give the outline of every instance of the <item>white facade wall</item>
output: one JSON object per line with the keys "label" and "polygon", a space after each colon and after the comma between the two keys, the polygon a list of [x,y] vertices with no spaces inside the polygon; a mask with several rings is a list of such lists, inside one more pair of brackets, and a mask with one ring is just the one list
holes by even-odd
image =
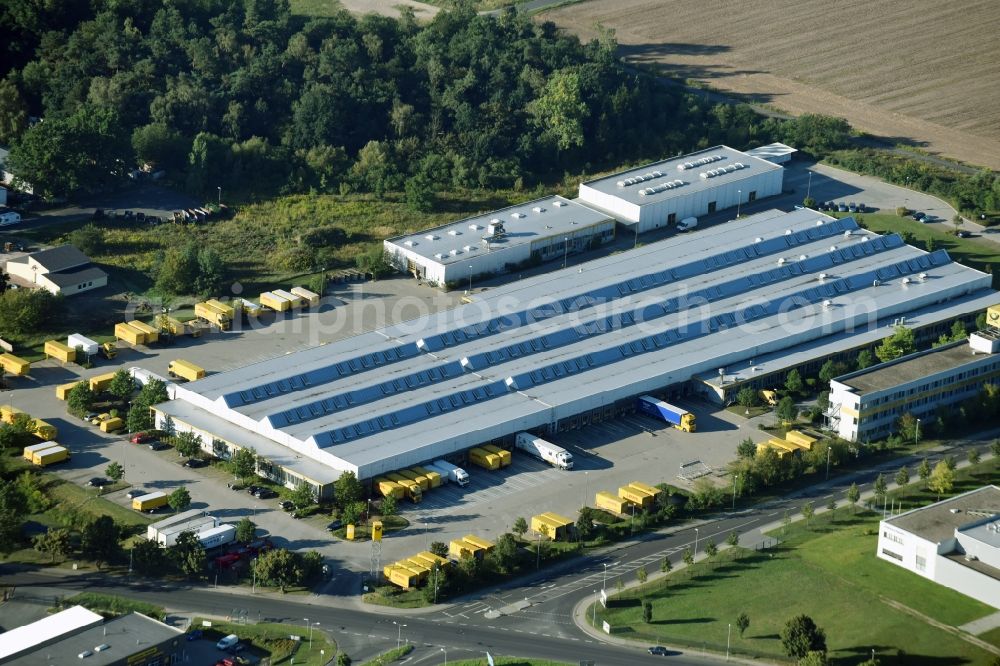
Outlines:
{"label": "white facade wall", "polygon": [[839,413],[837,432],[838,436],[848,441],[854,442],[858,441],[859,433],[858,415],[860,408],[860,398],[851,387],[831,379],[829,396],[830,412]]}
{"label": "white facade wall", "polygon": [[[783,170],[776,169],[740,178],[735,172],[709,179],[711,187],[684,192],[684,187],[657,201],[657,195],[652,195],[650,203],[634,204],[611,193],[604,193],[585,184],[579,186],[579,201],[596,207],[611,214],[621,222],[638,222],[640,233],[667,226],[671,213],[675,216],[675,223],[687,217],[699,217],[709,214],[709,205],[715,201],[715,211],[736,208],[738,204],[748,204],[752,192],[755,201],[782,193]],[[684,177],[700,179],[697,171],[684,172]],[[642,188],[642,183],[628,187],[636,191]]]}
{"label": "white facade wall", "polygon": [[74,285],[68,285],[60,286],[53,282],[44,275],[38,275],[37,284],[51,293],[55,295],[62,295],[69,296],[91,290],[98,289],[107,285],[108,279],[107,275],[100,276]]}
{"label": "white facade wall", "polygon": [[1000,609],[1000,581],[949,559],[939,556],[936,569],[935,582],[968,596],[994,608]]}
{"label": "white facade wall", "polygon": [[894,526],[890,523],[881,520],[879,527],[879,536],[877,548],[877,556],[881,559],[911,571],[931,580],[935,580],[935,572],[938,561],[938,545]]}

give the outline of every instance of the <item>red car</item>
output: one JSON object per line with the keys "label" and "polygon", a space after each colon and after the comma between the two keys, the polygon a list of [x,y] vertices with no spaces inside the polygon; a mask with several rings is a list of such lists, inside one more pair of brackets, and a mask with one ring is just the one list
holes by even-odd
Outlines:
{"label": "red car", "polygon": [[130,439],[131,443],[138,444],[143,444],[156,438],[152,435],[144,432],[140,432],[132,435]]}

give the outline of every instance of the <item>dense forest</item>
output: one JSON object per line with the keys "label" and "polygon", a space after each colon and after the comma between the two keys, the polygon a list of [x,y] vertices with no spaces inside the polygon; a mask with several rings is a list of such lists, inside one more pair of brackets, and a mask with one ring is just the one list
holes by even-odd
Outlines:
{"label": "dense forest", "polygon": [[9,166],[44,195],[69,195],[105,187],[137,167],[166,171],[168,178],[193,193],[214,192],[217,186],[252,197],[293,192],[403,191],[416,208],[437,189],[514,187],[722,143],[741,147],[781,138],[824,151],[841,146],[850,129],[843,121],[813,117],[790,123],[760,118],[747,108],[710,104],[623,67],[609,32],[588,44],[509,9],[495,16],[478,16],[467,3],[422,25],[406,12],[399,20],[372,15],[356,18],[347,13],[315,19],[291,15],[287,0],[99,0],[69,3],[53,0],[10,0],[0,6],[0,31],[9,36],[0,63],[0,142],[11,146]]}

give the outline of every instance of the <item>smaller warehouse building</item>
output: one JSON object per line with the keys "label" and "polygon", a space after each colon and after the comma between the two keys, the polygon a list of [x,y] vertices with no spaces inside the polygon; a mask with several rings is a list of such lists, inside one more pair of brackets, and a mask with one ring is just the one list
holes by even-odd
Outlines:
{"label": "smaller warehouse building", "polygon": [[85,663],[89,666],[166,666],[187,661],[184,647],[183,632],[139,613],[134,613],[109,620],[81,606],[75,606],[30,624],[12,629],[0,635],[0,663],[15,666],[34,666],[41,664]]}
{"label": "smaller warehouse building", "polygon": [[992,485],[967,492],[949,499],[903,513],[880,522],[877,556],[883,560],[899,566],[995,608],[1000,608],[1000,488]]}
{"label": "smaller warehouse building", "polygon": [[[913,354],[832,379],[830,383],[830,402],[826,416],[830,426],[841,438],[854,442],[867,442],[883,438],[895,431],[898,420],[903,414],[909,413],[918,418],[932,417],[937,407],[958,403],[976,396],[987,383],[994,384],[1000,383],[1000,340],[988,333],[975,333],[966,341],[961,341]],[[999,311],[1000,307],[990,307],[989,312]]]}
{"label": "smaller warehouse building", "polygon": [[439,286],[468,280],[474,276],[484,276],[512,271],[521,266],[565,258],[568,254],[580,252],[614,239],[615,222],[607,215],[559,196],[550,196],[413,234],[384,240],[384,247],[394,267]]}
{"label": "smaller warehouse building", "polygon": [[102,269],[95,266],[88,257],[72,245],[64,245],[33,253],[6,262],[6,271],[11,277],[46,290],[55,295],[71,295],[107,286],[108,276]]}
{"label": "smaller warehouse building", "polygon": [[791,161],[793,154],[797,152],[797,149],[782,143],[777,142],[745,151],[748,155],[766,160],[776,164],[784,164]]}
{"label": "smaller warehouse building", "polygon": [[605,212],[626,225],[638,224],[638,234],[674,224],[685,218],[702,216],[782,193],[783,168],[773,162],[724,146],[719,146],[694,153],[646,165],[583,183],[579,187],[579,202]]}

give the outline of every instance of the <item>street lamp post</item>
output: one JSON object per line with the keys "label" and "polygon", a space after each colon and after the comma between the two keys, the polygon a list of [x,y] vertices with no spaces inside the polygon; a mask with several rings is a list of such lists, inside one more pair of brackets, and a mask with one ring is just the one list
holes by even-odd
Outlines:
{"label": "street lamp post", "polygon": [[393,621],[393,624],[397,626],[398,630],[397,635],[397,651],[400,646],[401,640],[401,629],[408,625],[403,624]]}
{"label": "street lamp post", "polygon": [[606,585],[607,573],[608,563],[603,563],[604,569],[604,575],[602,585],[602,590],[606,590]]}
{"label": "street lamp post", "polygon": [[736,219],[738,220],[740,215],[741,195],[741,190],[738,190],[738,202]]}
{"label": "street lamp post", "polygon": [[471,295],[472,287],[473,269],[473,265],[469,265],[469,272],[470,270],[469,277],[469,292]]}
{"label": "street lamp post", "polygon": [[727,633],[727,643],[726,660],[729,661],[730,648],[731,636],[731,623],[729,623]]}
{"label": "street lamp post", "polygon": [[634,248],[637,248],[638,238],[639,228],[639,224],[640,223],[636,222],[635,227],[635,231]]}
{"label": "street lamp post", "polygon": [[920,427],[921,420],[918,417],[916,420],[916,424],[914,436],[914,440],[915,445],[919,443]]}
{"label": "street lamp post", "polygon": [[595,627],[596,625],[596,607],[598,602],[597,599],[597,590],[594,590],[595,597],[595,601],[593,606],[592,623]]}
{"label": "street lamp post", "polygon": [[568,252],[568,237],[564,237],[564,257],[563,268],[566,268],[567,264]]}
{"label": "street lamp post", "polygon": [[221,186],[219,186],[218,188],[217,186],[218,194],[218,204],[221,205]]}
{"label": "street lamp post", "polygon": [[735,504],[737,492],[737,485],[739,478],[739,474],[734,475],[733,494],[733,498],[732,509],[735,510]]}
{"label": "street lamp post", "polygon": [[828,447],[827,451],[826,474],[826,480],[830,479],[829,478],[829,472],[832,449],[832,448]]}
{"label": "street lamp post", "polygon": [[808,175],[807,194],[806,199],[810,199],[811,187],[811,182],[812,172],[810,171]]}
{"label": "street lamp post", "polygon": [[538,534],[536,549],[536,570],[540,568],[540,547],[541,533]]}
{"label": "street lamp post", "polygon": [[694,557],[698,556],[697,555],[698,548],[699,528],[695,527],[697,528],[694,528],[696,533],[696,537],[694,551]]}
{"label": "street lamp post", "polygon": [[312,634],[313,628],[314,626],[318,626],[322,623],[318,622],[313,622],[315,623],[310,623],[309,639],[310,645],[310,650],[312,647]]}
{"label": "street lamp post", "polygon": [[311,643],[311,624],[309,618],[304,618],[304,622],[309,631],[309,639]]}
{"label": "street lamp post", "polygon": [[447,666],[448,661],[447,658],[447,651],[445,647],[442,647],[441,650],[444,654],[444,666]]}

